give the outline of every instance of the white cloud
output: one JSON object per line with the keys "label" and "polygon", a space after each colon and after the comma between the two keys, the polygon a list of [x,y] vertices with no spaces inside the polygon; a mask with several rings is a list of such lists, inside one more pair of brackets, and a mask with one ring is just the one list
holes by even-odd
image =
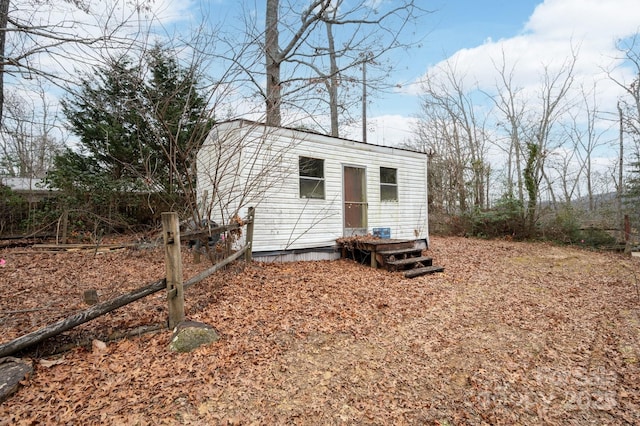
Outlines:
{"label": "white cloud", "polygon": [[194,18],[194,11],[197,7],[193,0],[183,0],[179,1],[165,0],[150,2],[151,10],[150,16],[152,16],[156,22],[165,25],[180,22]]}
{"label": "white cloud", "polygon": [[[414,130],[417,119],[401,115],[380,115],[367,118],[367,142],[375,145],[394,146],[400,146],[406,142],[410,142],[414,137]],[[362,123],[358,122],[353,125],[346,128],[341,129],[342,135],[345,138],[362,141]]]}
{"label": "white cloud", "polygon": [[567,39],[571,38],[590,39],[590,43],[597,42],[607,44],[609,39],[624,37],[637,31],[640,24],[640,9],[637,0],[546,0],[537,7],[524,28],[525,32],[530,33],[542,38],[555,39]]}
{"label": "white cloud", "polygon": [[[500,65],[504,55],[507,70],[514,69],[514,85],[524,88],[538,86],[545,66],[552,75],[575,53],[579,56],[574,71],[576,78],[576,88],[582,82],[591,87],[594,80],[606,80],[605,70],[611,70],[616,64],[616,40],[635,34],[640,28],[640,9],[636,0],[548,0],[536,7],[520,35],[495,41],[489,40],[480,46],[460,50],[446,60],[454,62],[461,73],[467,75],[467,87],[477,82],[482,89],[489,90],[494,89],[497,78],[496,64]],[[442,62],[430,68],[427,74],[436,72],[443,64]],[[616,71],[619,77],[623,78],[624,68]],[[607,100],[615,99],[617,92]]]}
{"label": "white cloud", "polygon": [[[537,6],[520,32],[512,37],[495,40],[488,37],[482,45],[459,50],[445,60],[431,66],[418,82],[425,78],[443,78],[443,70],[449,65],[454,66],[457,76],[464,76],[463,84],[468,90],[476,85],[488,93],[495,93],[499,75],[496,66],[501,66],[504,58],[506,72],[513,70],[513,86],[528,94],[531,100],[530,105],[534,107],[540,102],[536,97],[546,68],[552,77],[576,53],[577,59],[573,72],[576,100],[580,99],[577,92],[583,87],[589,91],[597,81],[597,106],[600,111],[616,111],[616,103],[622,91],[609,77],[608,72],[618,80],[628,84],[635,76],[620,60],[620,53],[616,48],[617,41],[636,35],[640,30],[640,5],[637,0],[546,0]],[[592,160],[594,169],[602,173],[610,167],[618,152],[604,143]],[[420,94],[419,83],[404,89],[405,93]],[[601,129],[611,128],[611,122],[600,122]],[[502,162],[490,154],[490,160],[499,166]],[[605,135],[602,140],[608,140],[610,135]]]}

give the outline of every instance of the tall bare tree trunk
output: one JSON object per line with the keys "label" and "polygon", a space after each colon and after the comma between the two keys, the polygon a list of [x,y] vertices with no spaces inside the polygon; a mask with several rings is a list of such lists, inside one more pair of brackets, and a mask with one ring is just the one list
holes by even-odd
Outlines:
{"label": "tall bare tree trunk", "polygon": [[280,109],[281,103],[281,91],[280,70],[282,59],[279,44],[279,32],[278,28],[279,14],[279,0],[266,0],[265,42],[266,80],[266,124],[270,126],[281,126],[281,113]]}
{"label": "tall bare tree trunk", "polygon": [[0,123],[4,122],[3,121],[4,89],[4,80],[5,48],[8,18],[9,0],[0,0]]}
{"label": "tall bare tree trunk", "polygon": [[624,149],[624,129],[623,120],[624,118],[622,109],[618,101],[617,107],[620,121],[619,126],[619,154],[618,179],[617,204],[618,226],[620,226],[620,240],[621,242],[624,238],[623,213],[622,208],[623,186],[623,169],[624,165],[623,161]]}
{"label": "tall bare tree trunk", "polygon": [[363,61],[362,64],[362,141],[367,144],[367,94],[366,61]]}
{"label": "tall bare tree trunk", "polygon": [[339,72],[336,57],[335,44],[331,22],[326,22],[327,37],[328,43],[330,66],[329,102],[330,110],[331,132],[331,136],[338,137],[339,135],[338,122],[338,86],[339,80],[338,76]]}

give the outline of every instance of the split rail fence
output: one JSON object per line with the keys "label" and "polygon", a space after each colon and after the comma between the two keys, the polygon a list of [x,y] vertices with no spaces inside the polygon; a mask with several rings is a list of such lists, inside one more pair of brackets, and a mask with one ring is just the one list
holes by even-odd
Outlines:
{"label": "split rail fence", "polygon": [[172,329],[180,322],[184,320],[184,290],[206,278],[222,268],[243,256],[246,262],[250,262],[252,258],[251,251],[255,210],[251,206],[247,218],[243,220],[243,225],[235,224],[213,228],[207,231],[186,234],[182,237],[198,237],[205,234],[214,233],[221,233],[238,229],[246,224],[245,244],[231,255],[186,281],[182,277],[181,237],[178,216],[176,212],[162,213],[163,235],[165,253],[166,277],[110,300],[96,304],[89,308],[35,331],[0,345],[0,358],[8,356],[73,328],[140,299],[166,289],[168,308],[168,328]]}

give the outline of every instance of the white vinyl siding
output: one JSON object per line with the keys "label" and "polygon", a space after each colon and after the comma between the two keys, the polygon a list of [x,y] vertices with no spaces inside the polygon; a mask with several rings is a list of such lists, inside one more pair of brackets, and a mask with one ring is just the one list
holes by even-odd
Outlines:
{"label": "white vinyl siding", "polygon": [[[272,251],[335,246],[335,239],[342,237],[343,229],[342,171],[344,165],[366,168],[366,191],[368,203],[368,228],[385,227],[391,229],[391,239],[427,239],[426,155],[418,153],[288,129],[272,128],[239,120],[220,124],[216,127],[198,155],[198,189],[200,198],[205,189],[211,198],[212,184],[206,185],[207,165],[216,164],[209,159],[217,155],[218,138],[223,137],[236,145],[245,140],[241,154],[233,150],[231,166],[225,166],[225,173],[234,173],[233,177],[226,176],[219,181],[218,198],[212,211],[212,219],[223,224],[240,205],[239,214],[244,217],[249,206],[256,206],[256,219],[254,229],[254,252]],[[300,198],[299,157],[322,159],[324,176],[324,198]],[[397,202],[381,202],[380,167],[397,169]],[[222,136],[231,134],[235,137]]]}

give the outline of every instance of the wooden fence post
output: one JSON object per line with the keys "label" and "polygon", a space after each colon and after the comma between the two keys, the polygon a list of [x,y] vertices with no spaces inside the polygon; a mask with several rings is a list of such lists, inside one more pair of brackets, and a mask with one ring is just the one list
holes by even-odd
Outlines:
{"label": "wooden fence post", "polygon": [[625,244],[624,253],[628,255],[631,255],[631,228],[630,219],[628,214],[624,214],[624,240]]}
{"label": "wooden fence post", "polygon": [[63,212],[62,219],[62,236],[61,243],[65,245],[68,241],[68,216],[69,214],[68,209],[65,208]]}
{"label": "wooden fence post", "polygon": [[254,227],[255,213],[255,207],[248,207],[248,220],[246,232],[246,240],[247,248],[245,252],[245,262],[251,262],[252,258],[252,248]]}
{"label": "wooden fence post", "polygon": [[184,320],[184,295],[182,271],[181,248],[178,213],[172,212],[162,212],[162,218],[165,253],[166,275],[166,286],[169,316],[168,321],[168,326],[171,330],[179,323]]}
{"label": "wooden fence post", "polygon": [[631,228],[630,219],[628,214],[624,214],[624,239],[625,243],[630,241],[631,232]]}
{"label": "wooden fence post", "polygon": [[195,264],[197,264],[201,263],[201,246],[202,246],[200,238],[197,238],[193,247],[193,260]]}

